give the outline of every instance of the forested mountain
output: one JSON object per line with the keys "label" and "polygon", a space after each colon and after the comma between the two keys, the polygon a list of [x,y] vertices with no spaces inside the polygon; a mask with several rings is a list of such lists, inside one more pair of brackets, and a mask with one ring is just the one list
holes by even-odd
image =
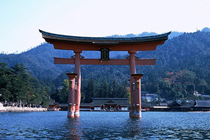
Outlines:
{"label": "forested mountain", "polygon": [[[156,58],[158,63],[154,66],[137,66],[137,73],[141,73],[144,74],[142,81],[142,89],[147,90],[151,92],[166,92],[162,84],[170,84],[172,90],[174,85],[184,84],[187,85],[179,88],[186,90],[188,83],[200,85],[202,80],[206,88],[198,88],[199,92],[203,91],[203,94],[209,94],[210,80],[210,35],[209,28],[205,28],[201,31],[199,31],[192,33],[172,33],[173,36],[162,45],[157,47],[156,51],[137,52],[136,56],[140,58]],[[73,65],[57,65],[53,64],[53,57],[59,57],[68,58],[75,54],[71,51],[55,50],[52,45],[47,43],[43,43],[37,47],[30,50],[26,52],[19,54],[0,54],[0,62],[6,63],[10,66],[13,66],[17,63],[23,63],[27,69],[31,72],[32,75],[45,82],[52,82],[57,86],[61,85],[66,77],[64,72],[73,72]],[[129,70],[129,66],[82,66],[82,74],[83,90],[86,89],[88,84],[96,83],[95,87],[100,87],[102,88],[107,86],[112,89],[107,89],[106,97],[113,96],[113,87],[122,85],[124,87],[128,86]],[[183,74],[191,75],[195,74],[194,78],[192,81],[181,83],[183,82],[174,82],[170,81],[172,77],[177,75],[181,72],[185,73]],[[99,58],[101,53],[96,52],[86,51],[81,54],[86,58]],[[111,58],[126,58],[129,54],[126,52],[111,52]],[[164,83],[167,78],[169,83]],[[174,88],[174,92],[180,92]],[[172,72],[174,75],[167,75]],[[201,82],[194,82],[199,79]],[[91,83],[92,82],[89,80],[96,81]]]}

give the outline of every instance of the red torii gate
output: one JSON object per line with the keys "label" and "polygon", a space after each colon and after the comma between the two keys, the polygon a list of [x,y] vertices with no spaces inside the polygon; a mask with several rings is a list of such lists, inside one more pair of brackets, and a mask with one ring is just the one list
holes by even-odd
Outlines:
{"label": "red torii gate", "polygon": [[[53,44],[55,49],[68,50],[73,50],[76,55],[69,58],[54,58],[54,64],[74,64],[75,68],[74,73],[67,73],[70,81],[69,84],[68,109],[68,117],[79,117],[79,113],[81,93],[81,70],[80,65],[130,65],[130,84],[131,100],[131,104],[129,112],[129,117],[134,117],[141,118],[141,78],[144,74],[136,74],[136,65],[155,65],[157,59],[138,59],[135,55],[137,51],[149,51],[156,50],[156,46],[163,44],[168,38],[170,32],[163,34],[151,36],[141,37],[121,38],[99,37],[85,37],[71,36],[51,33],[39,30],[42,34],[42,36],[46,42]],[[126,51],[130,54],[129,58],[125,59],[109,59],[109,51]],[[86,59],[81,56],[82,51],[101,51],[101,59]]]}

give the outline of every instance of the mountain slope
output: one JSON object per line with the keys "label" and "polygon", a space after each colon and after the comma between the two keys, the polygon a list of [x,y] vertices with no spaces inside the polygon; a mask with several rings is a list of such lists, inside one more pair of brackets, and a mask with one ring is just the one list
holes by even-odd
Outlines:
{"label": "mountain slope", "polygon": [[[210,32],[200,32],[200,31],[193,33],[185,33],[183,34],[168,40],[162,45],[158,47],[156,51],[140,52],[137,53],[137,56],[141,58],[157,58],[157,66],[137,66],[137,73],[145,73],[144,79],[148,79],[151,72],[155,73],[161,76],[166,72],[176,70],[188,69],[189,70],[195,70],[195,67],[200,70],[195,74],[201,75],[199,76],[204,77],[209,74],[210,52]],[[45,43],[35,48],[23,53],[19,54],[10,54],[8,55],[4,54],[0,54],[0,62],[3,62],[7,63],[11,66],[13,66],[17,63],[23,63],[33,75],[40,79],[46,79],[51,80],[55,79],[63,72],[68,72],[73,71],[73,65],[57,65],[53,64],[53,57],[59,57],[68,58],[73,55],[73,51],[55,50],[51,44]],[[108,77],[123,77],[129,77],[129,66],[82,66],[83,78],[90,78],[91,76]],[[101,53],[97,52],[86,51],[81,54],[87,58],[99,58]],[[111,57],[124,58],[127,56],[127,52],[111,52]],[[202,68],[203,70],[203,74],[199,73]],[[107,75],[101,74],[102,71]]]}

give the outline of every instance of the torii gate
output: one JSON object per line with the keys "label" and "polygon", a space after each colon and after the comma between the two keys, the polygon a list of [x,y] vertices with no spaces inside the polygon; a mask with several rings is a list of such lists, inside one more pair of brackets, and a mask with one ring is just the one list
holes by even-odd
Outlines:
{"label": "torii gate", "polygon": [[[71,36],[51,33],[39,30],[42,34],[42,36],[46,42],[53,44],[55,49],[68,50],[73,50],[76,55],[69,58],[54,58],[54,64],[74,64],[75,68],[74,73],[68,73],[69,80],[70,80],[69,84],[68,107],[68,117],[78,117],[80,116],[79,112],[81,96],[81,70],[80,65],[130,65],[130,86],[131,100],[131,104],[129,112],[129,116],[132,117],[141,118],[141,78],[144,74],[136,74],[136,65],[156,65],[156,59],[138,59],[135,55],[137,51],[149,51],[156,50],[156,46],[163,44],[168,38],[170,32],[163,34],[151,36],[141,37],[121,38],[99,37],[85,37]],[[126,59],[109,59],[109,51],[127,51],[131,55]],[[101,59],[86,59],[81,56],[82,51],[101,51]]]}

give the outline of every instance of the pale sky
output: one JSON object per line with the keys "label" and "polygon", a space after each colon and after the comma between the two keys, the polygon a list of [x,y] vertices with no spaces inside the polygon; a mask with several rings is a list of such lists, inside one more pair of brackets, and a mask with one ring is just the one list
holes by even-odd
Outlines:
{"label": "pale sky", "polygon": [[38,30],[39,29],[54,33],[81,36],[108,36],[116,34],[123,35],[131,33],[135,34],[139,34],[143,32],[151,32],[164,33],[169,31],[192,32],[203,29],[205,27],[210,27],[210,0],[0,0],[0,52],[9,53],[19,53],[35,47],[45,41],[44,40]]}

